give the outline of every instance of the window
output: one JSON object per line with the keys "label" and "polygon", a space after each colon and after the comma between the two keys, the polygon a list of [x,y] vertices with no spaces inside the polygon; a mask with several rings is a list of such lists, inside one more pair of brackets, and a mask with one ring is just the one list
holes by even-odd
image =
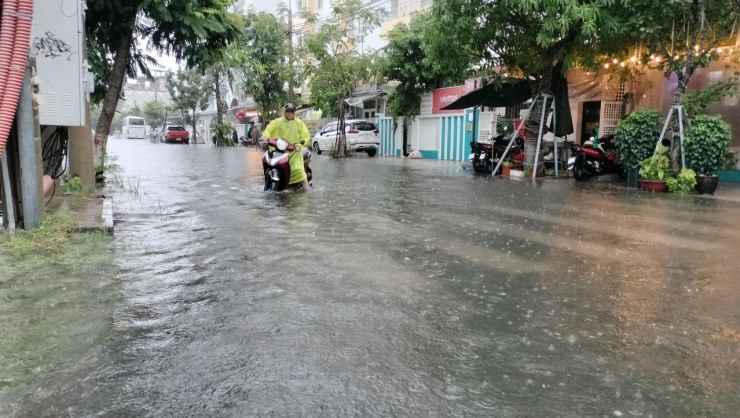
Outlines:
{"label": "window", "polygon": [[367,122],[354,122],[350,125],[356,130],[361,131],[374,131],[376,128],[374,124],[375,123]]}
{"label": "window", "polygon": [[129,124],[132,125],[144,126],[145,124],[144,119],[131,118],[129,121]]}
{"label": "window", "polygon": [[330,133],[336,131],[336,123],[331,123],[327,125],[326,125],[322,131],[325,134]]}
{"label": "window", "polygon": [[318,0],[317,3],[318,3],[317,8],[319,10],[321,10],[323,7],[323,0]]}

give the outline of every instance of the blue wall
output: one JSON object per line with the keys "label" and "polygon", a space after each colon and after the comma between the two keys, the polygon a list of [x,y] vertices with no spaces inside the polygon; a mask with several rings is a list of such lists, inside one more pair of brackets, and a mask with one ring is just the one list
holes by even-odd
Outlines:
{"label": "blue wall", "polygon": [[440,149],[437,159],[444,160],[462,161],[466,160],[471,148],[465,134],[465,118],[462,116],[441,116]]}
{"label": "blue wall", "polygon": [[378,117],[376,123],[377,126],[380,132],[381,140],[381,144],[377,155],[393,156],[397,155],[396,151],[395,140],[392,127],[392,118],[384,117]]}

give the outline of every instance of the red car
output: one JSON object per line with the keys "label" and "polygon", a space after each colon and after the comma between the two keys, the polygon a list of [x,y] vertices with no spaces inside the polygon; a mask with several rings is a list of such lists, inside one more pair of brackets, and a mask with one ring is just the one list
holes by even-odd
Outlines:
{"label": "red car", "polygon": [[161,134],[160,141],[166,143],[180,143],[189,144],[189,132],[185,128],[181,126],[170,125],[165,127]]}

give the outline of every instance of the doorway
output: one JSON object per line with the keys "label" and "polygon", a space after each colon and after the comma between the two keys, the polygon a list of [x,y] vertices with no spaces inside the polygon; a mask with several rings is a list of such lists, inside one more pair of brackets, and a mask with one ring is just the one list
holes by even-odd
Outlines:
{"label": "doorway", "polygon": [[588,101],[583,103],[580,142],[582,144],[595,134],[596,130],[599,126],[600,119],[601,101]]}

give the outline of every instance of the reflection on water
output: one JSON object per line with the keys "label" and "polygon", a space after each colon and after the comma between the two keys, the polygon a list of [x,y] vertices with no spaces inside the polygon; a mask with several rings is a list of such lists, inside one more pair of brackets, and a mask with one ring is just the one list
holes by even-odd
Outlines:
{"label": "reflection on water", "polygon": [[692,197],[654,196],[635,191],[552,179],[541,182],[495,180],[461,171],[457,163],[359,157],[339,162],[324,156],[314,156],[314,190],[307,194],[262,192],[260,153],[254,149],[170,145],[112,139],[110,148],[129,175],[140,179],[140,194],[116,194],[116,245],[118,276],[125,297],[113,315],[114,330],[83,360],[24,398],[17,416],[92,415],[167,416],[300,416],[351,415],[374,416],[731,416],[738,408],[738,288],[734,278],[739,267],[738,204]]}

